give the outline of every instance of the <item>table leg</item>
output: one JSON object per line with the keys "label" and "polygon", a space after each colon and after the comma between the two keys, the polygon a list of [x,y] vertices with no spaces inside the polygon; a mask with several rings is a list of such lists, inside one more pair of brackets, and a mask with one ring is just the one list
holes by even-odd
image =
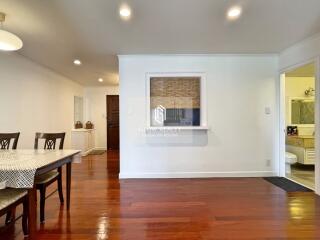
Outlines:
{"label": "table leg", "polygon": [[66,175],[66,185],[67,201],[67,210],[71,209],[70,208],[70,201],[71,185],[71,164],[73,163],[69,162],[71,163],[67,163],[66,168],[67,168]]}
{"label": "table leg", "polygon": [[28,218],[29,235],[29,239],[32,240],[36,239],[37,221],[37,202],[36,204],[37,192],[35,186],[33,188],[29,189],[28,190],[28,207],[29,205]]}

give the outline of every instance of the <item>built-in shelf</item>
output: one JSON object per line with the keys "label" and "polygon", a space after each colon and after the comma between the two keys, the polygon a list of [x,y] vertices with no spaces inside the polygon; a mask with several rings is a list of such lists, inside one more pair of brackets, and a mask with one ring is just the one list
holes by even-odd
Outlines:
{"label": "built-in shelf", "polygon": [[167,131],[174,130],[172,131],[179,130],[177,131],[184,130],[209,130],[211,129],[207,126],[168,126],[164,127],[148,127],[147,126],[146,131],[159,131],[157,130],[162,131],[164,131],[169,130]]}
{"label": "built-in shelf", "polygon": [[95,129],[90,129],[81,128],[77,129],[73,129],[70,131],[75,132],[83,132],[92,131]]}

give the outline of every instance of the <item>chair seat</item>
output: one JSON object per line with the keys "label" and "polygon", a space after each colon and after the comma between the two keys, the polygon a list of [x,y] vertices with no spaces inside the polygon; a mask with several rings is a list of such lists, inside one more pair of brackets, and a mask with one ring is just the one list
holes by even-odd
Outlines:
{"label": "chair seat", "polygon": [[51,171],[47,173],[37,176],[36,175],[35,181],[35,183],[36,185],[40,184],[44,184],[49,182],[54,179],[58,176],[59,176],[59,172],[55,170]]}
{"label": "chair seat", "polygon": [[21,189],[2,189],[4,190],[0,190],[0,210],[4,209],[8,207],[19,200],[24,197],[28,194],[27,190]]}

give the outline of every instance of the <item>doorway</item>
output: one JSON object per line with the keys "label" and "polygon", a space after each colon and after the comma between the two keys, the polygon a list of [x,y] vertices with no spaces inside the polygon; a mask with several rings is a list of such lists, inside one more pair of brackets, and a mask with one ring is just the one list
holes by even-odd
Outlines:
{"label": "doorway", "polygon": [[119,150],[119,95],[108,95],[106,96],[107,116],[107,149],[110,150]]}
{"label": "doorway", "polygon": [[285,163],[285,177],[315,191],[315,183],[316,147],[315,139],[316,113],[315,103],[316,89],[316,64],[312,62],[286,71],[282,74],[282,101],[283,105],[281,113],[281,117],[285,130],[283,154]]}

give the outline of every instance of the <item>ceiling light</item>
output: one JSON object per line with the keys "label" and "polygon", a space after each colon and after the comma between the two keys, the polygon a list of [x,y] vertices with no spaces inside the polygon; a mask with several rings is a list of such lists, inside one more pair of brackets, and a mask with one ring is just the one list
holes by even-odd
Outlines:
{"label": "ceiling light", "polygon": [[98,79],[99,82],[103,82],[103,79],[101,78]]}
{"label": "ceiling light", "polygon": [[[21,49],[23,45],[23,43],[21,39],[12,33],[9,32],[4,30],[0,29],[0,50],[5,51],[15,51]],[[2,27],[4,20],[5,22],[5,14],[0,12],[0,21]]]}
{"label": "ceiling light", "polygon": [[227,15],[228,19],[233,20],[239,18],[242,12],[242,11],[241,7],[237,6],[233,6],[235,7],[232,7],[228,10]]}
{"label": "ceiling light", "polygon": [[120,6],[120,10],[119,12],[120,16],[124,19],[129,19],[131,15],[131,9],[127,6],[122,6],[121,8]]}
{"label": "ceiling light", "polygon": [[82,64],[80,60],[78,59],[76,59],[72,62],[76,65],[81,65]]}

